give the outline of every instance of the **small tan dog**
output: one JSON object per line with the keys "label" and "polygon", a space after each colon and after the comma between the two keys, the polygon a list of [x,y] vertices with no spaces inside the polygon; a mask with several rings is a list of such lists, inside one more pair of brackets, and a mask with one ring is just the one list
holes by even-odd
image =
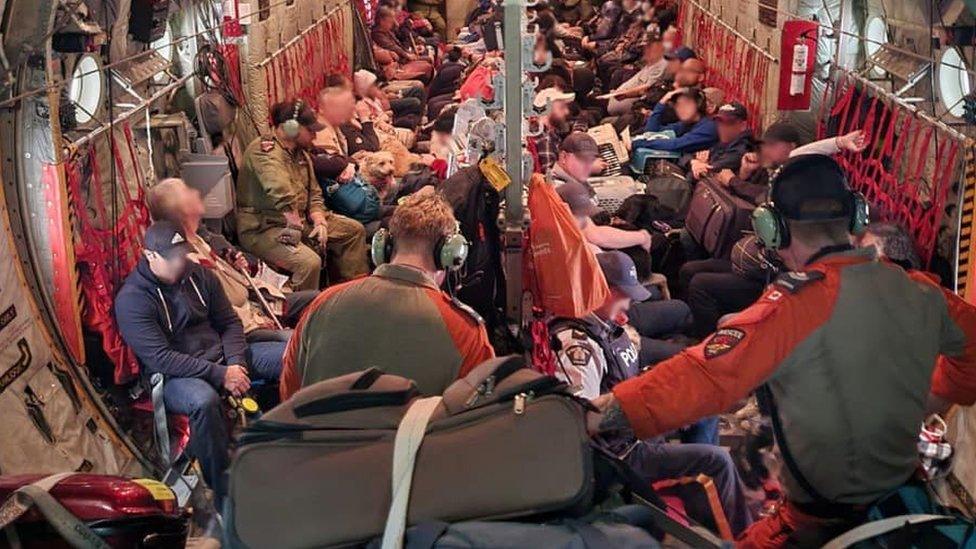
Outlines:
{"label": "small tan dog", "polygon": [[378,151],[380,152],[369,153],[361,155],[360,164],[360,171],[361,175],[366,182],[372,184],[377,190],[382,198],[395,190],[395,182],[396,162],[393,153],[388,151]]}

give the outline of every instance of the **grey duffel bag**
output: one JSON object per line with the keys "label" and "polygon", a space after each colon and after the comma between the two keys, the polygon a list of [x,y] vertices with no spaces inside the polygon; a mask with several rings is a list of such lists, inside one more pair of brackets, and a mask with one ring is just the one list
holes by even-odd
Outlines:
{"label": "grey duffel bag", "polygon": [[[451,524],[436,522],[421,524],[407,530],[403,549],[515,549],[534,548],[557,549],[654,549],[660,546],[647,529],[654,527],[654,519],[648,507],[630,504],[599,515],[590,520],[564,519],[543,524],[516,522],[500,522],[474,521]],[[377,541],[369,545],[367,549],[381,549]]]}
{"label": "grey duffel bag", "polygon": [[564,383],[527,369],[519,356],[488,361],[448,387],[442,397],[420,398],[413,381],[371,370],[323,381],[303,389],[250,425],[241,439],[230,469],[229,495],[225,513],[226,546],[234,547],[323,547],[361,544],[385,533],[387,540],[401,540],[405,526],[432,521],[454,522],[521,517],[547,512],[581,513],[590,507],[593,489],[592,455],[585,429],[583,404],[567,393]]}

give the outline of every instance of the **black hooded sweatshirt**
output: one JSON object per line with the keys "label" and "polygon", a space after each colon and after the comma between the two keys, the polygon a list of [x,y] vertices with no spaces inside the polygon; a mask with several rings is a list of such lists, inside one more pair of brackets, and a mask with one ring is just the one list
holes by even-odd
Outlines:
{"label": "black hooded sweatshirt", "polygon": [[215,274],[191,262],[181,281],[170,285],[159,281],[150,269],[146,258],[141,258],[136,268],[127,278],[115,301],[115,314],[122,337],[134,352],[146,374],[160,373],[173,378],[201,378],[217,388],[222,386],[227,366],[234,364],[246,366],[246,347],[243,326],[226,297]]}

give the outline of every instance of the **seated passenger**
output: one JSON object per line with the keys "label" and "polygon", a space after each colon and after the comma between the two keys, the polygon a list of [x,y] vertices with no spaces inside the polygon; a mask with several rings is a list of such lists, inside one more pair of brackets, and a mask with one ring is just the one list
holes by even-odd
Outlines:
{"label": "seated passenger", "polygon": [[559,153],[559,149],[562,139],[558,131],[567,124],[567,118],[570,112],[569,105],[575,98],[575,94],[566,92],[554,87],[541,90],[537,93],[533,103],[534,108],[541,110],[549,106],[550,111],[538,118],[539,135],[526,137],[531,147],[534,147],[538,161],[535,166],[535,173],[547,173],[555,166]]}
{"label": "seated passenger", "polygon": [[[670,92],[664,96],[654,109],[644,128],[645,132],[660,132],[668,130],[675,132],[676,138],[643,139],[636,135],[632,143],[632,149],[652,149],[686,154],[706,150],[716,143],[718,137],[716,123],[706,115],[706,102],[703,94],[696,88],[683,88]],[[666,107],[672,101],[679,121],[665,126],[660,122]]]}
{"label": "seated passenger", "polygon": [[289,287],[283,291],[256,280],[249,282],[242,272],[250,273],[254,269],[249,258],[219,234],[212,232],[202,223],[205,207],[199,192],[188,187],[181,179],[167,178],[147,190],[146,201],[153,221],[169,221],[183,230],[191,250],[189,259],[214,273],[219,280],[225,294],[241,321],[249,341],[274,339],[284,341],[290,337],[290,330],[280,330],[271,315],[252,294],[252,283],[264,289],[265,301],[272,307],[284,326],[293,327],[297,322],[303,310],[317,294],[316,290],[292,291]]}
{"label": "seated passenger", "polygon": [[420,56],[419,51],[401,42],[394,32],[397,25],[395,13],[388,8],[382,7],[377,10],[373,29],[370,35],[376,60],[381,67],[388,80],[420,80],[425,84],[429,82],[433,74],[433,64]]}
{"label": "seated passenger", "polygon": [[439,289],[446,273],[437,256],[438,243],[456,233],[458,226],[450,206],[437,195],[425,193],[406,198],[396,209],[389,223],[389,237],[392,241],[390,262],[379,265],[371,276],[327,289],[309,307],[290,342],[280,388],[283,401],[303,387],[328,378],[373,367],[414,380],[424,395],[440,394],[448,385],[494,354],[481,319],[474,312]]}
{"label": "seated passenger", "polygon": [[250,391],[251,377],[277,381],[282,369],[283,342],[254,343],[248,349],[241,322],[222,291],[220,282],[212,272],[186,260],[190,247],[184,234],[176,225],[167,221],[158,221],[148,228],[145,235],[143,256],[125,281],[115,301],[115,315],[122,337],[138,358],[145,374],[162,373],[165,377],[163,396],[167,412],[189,416],[190,424],[189,454],[200,462],[204,479],[216,494],[218,506],[228,490],[222,476],[228,464],[230,439],[219,393],[225,391],[238,397]]}
{"label": "seated passenger", "polygon": [[755,149],[755,145],[751,129],[748,124],[748,112],[743,104],[736,102],[732,102],[721,105],[714,116],[716,122],[718,137],[718,142],[710,150],[701,152],[691,161],[690,170],[693,179],[702,179],[707,173],[716,173],[725,169],[739,169],[743,155]]}
{"label": "seated passenger", "polygon": [[879,257],[898,265],[906,270],[918,270],[922,268],[921,260],[916,250],[913,239],[903,226],[893,223],[872,223],[858,240],[858,246],[863,247],[874,247]]}
{"label": "seated passenger", "polygon": [[[422,117],[423,109],[423,102],[421,98],[414,96],[390,99],[377,85],[378,78],[375,74],[362,68],[354,74],[354,91],[359,102],[366,105],[372,120],[381,122],[392,126],[412,136],[412,130],[418,126]],[[403,140],[409,146],[412,141]]]}
{"label": "seated passenger", "polygon": [[635,103],[652,85],[663,77],[669,62],[664,57],[664,46],[660,39],[652,38],[644,45],[642,61],[643,65],[640,70],[623,83],[614,91],[617,95],[610,99],[607,109],[610,116],[620,116],[630,111]]}
{"label": "seated passenger", "polygon": [[[237,183],[237,229],[240,242],[243,248],[275,267],[291,273],[291,283],[296,290],[318,290],[324,256],[330,256],[329,268],[335,282],[360,276],[368,271],[364,227],[356,221],[330,212],[325,208],[321,190],[313,175],[309,152],[315,132],[327,129],[318,122],[312,109],[299,100],[279,103],[271,108],[273,134],[256,138],[245,150]],[[351,91],[347,96],[351,104]]]}
{"label": "seated passenger", "polygon": [[[556,376],[567,382],[575,394],[587,399],[608,391],[619,383],[638,376],[641,371],[638,352],[618,321],[634,301],[645,301],[651,294],[637,280],[635,266],[628,256],[620,252],[608,252],[597,256],[611,290],[611,295],[603,306],[583,319],[555,319],[549,326],[557,361]],[[706,475],[713,479],[732,530],[736,534],[748,527],[752,520],[746,504],[741,483],[731,457],[725,449],[709,444],[668,444],[661,438],[638,440],[629,431],[607,432],[602,439],[608,448],[628,463],[648,483],[687,476]],[[700,519],[711,512],[706,508],[689,508],[693,518]]]}
{"label": "seated passenger", "polygon": [[585,238],[596,249],[619,249],[634,246],[640,246],[647,250],[651,248],[651,234],[644,230],[628,231],[613,227],[596,225],[589,217],[601,211],[594,200],[594,192],[587,182],[599,153],[598,147],[592,136],[582,132],[574,132],[565,139],[560,147],[559,159],[549,175],[549,179],[556,187],[557,192],[570,207]]}
{"label": "seated passenger", "polygon": [[855,152],[863,151],[867,144],[863,131],[858,130],[845,135],[819,141],[802,146],[802,139],[798,128],[788,122],[776,122],[768,127],[762,137],[759,152],[748,152],[743,155],[741,164],[738,169],[728,167],[717,171],[716,179],[739,197],[753,202],[758,205],[765,201],[768,191],[768,185],[771,173],[792,157],[807,154],[821,154],[829,156],[843,150]]}

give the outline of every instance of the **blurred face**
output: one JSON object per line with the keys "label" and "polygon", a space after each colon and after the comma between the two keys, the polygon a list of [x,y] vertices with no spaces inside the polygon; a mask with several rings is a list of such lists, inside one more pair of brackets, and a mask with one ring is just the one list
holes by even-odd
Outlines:
{"label": "blurred face", "polygon": [[544,39],[541,38],[536,41],[533,58],[535,64],[540,65],[540,66],[544,65],[548,57],[549,52],[547,44]]}
{"label": "blurred face", "polygon": [[745,122],[739,121],[733,121],[729,122],[719,122],[717,125],[718,134],[720,142],[725,143],[729,143],[733,141],[744,132],[747,126]]}
{"label": "blurred face", "polygon": [[691,87],[699,85],[703,79],[704,75],[704,69],[700,61],[696,59],[690,59],[681,64],[681,68],[677,74],[675,79],[677,84],[684,87]]}
{"label": "blurred face", "polygon": [[333,126],[339,126],[347,123],[352,120],[356,109],[356,100],[353,93],[348,90],[344,90],[340,93],[332,94],[322,94],[325,101],[321,101],[320,114],[324,120]]}
{"label": "blurred face", "polygon": [[186,270],[187,260],[185,252],[173,252],[172,257],[167,258],[161,254],[150,251],[145,251],[144,254],[154,275],[161,281],[168,284],[174,284],[182,278]]}
{"label": "blurred face", "polygon": [[606,320],[614,320],[627,312],[631,306],[632,300],[627,296],[620,292],[615,288],[611,288],[611,295],[598,312],[599,316]]}
{"label": "blurred face", "polygon": [[184,185],[180,189],[181,212],[186,226],[195,230],[199,225],[202,220],[205,213],[205,207],[200,192],[197,190]]}
{"label": "blurred face", "polygon": [[666,70],[667,73],[676,77],[680,71],[682,63],[679,59],[669,59],[667,63]]}
{"label": "blurred face", "polygon": [[662,43],[658,41],[650,42],[644,49],[644,58],[645,63],[650,64],[658,62],[663,57],[664,51],[664,47]]}
{"label": "blurred face", "polygon": [[623,9],[628,12],[635,10],[638,6],[639,2],[636,0],[623,0],[622,5]]}
{"label": "blurred face", "polygon": [[394,18],[386,16],[377,18],[377,26],[383,31],[389,31],[393,29],[395,23]]}
{"label": "blurred face", "polygon": [[694,99],[685,96],[681,96],[675,101],[674,108],[679,119],[683,122],[692,122],[697,121],[700,117],[698,110],[697,103]]}
{"label": "blurred face", "polygon": [[561,152],[559,161],[565,172],[575,179],[581,181],[586,181],[591,175],[596,158],[592,156],[572,154]]}
{"label": "blurred face", "polygon": [[570,113],[569,105],[567,101],[556,101],[552,103],[550,111],[548,114],[549,125],[553,126],[557,126],[565,123]]}
{"label": "blurred face", "polygon": [[301,148],[307,149],[311,148],[315,136],[306,126],[300,126],[299,133],[295,140],[297,145]]}
{"label": "blurred face", "polygon": [[873,247],[881,258],[885,257],[884,240],[869,232],[865,232],[859,239],[859,246],[864,248]]}
{"label": "blurred face", "polygon": [[761,144],[760,152],[762,165],[766,168],[772,168],[781,165],[787,161],[795,147],[794,144],[782,142],[765,142]]}

